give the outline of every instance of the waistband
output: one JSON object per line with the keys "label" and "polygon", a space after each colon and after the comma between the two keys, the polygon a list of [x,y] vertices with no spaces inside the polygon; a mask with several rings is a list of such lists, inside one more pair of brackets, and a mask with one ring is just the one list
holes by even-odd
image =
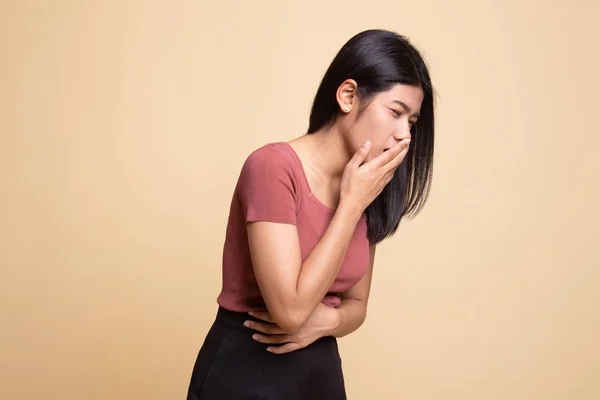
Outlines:
{"label": "waistband", "polygon": [[265,321],[260,320],[252,316],[246,312],[237,312],[229,310],[219,306],[216,317],[215,322],[219,323],[224,326],[244,332],[256,332],[246,327],[242,324],[246,321],[249,320],[259,321],[264,323]]}
{"label": "waistband", "polygon": [[[258,321],[266,324],[266,321],[258,319],[245,312],[237,312],[229,310],[219,306],[217,313],[216,318],[214,323],[242,332],[249,333],[251,338],[251,334],[258,332],[244,326],[243,323],[248,320]],[[328,346],[333,345],[337,350],[337,339],[332,336],[324,336],[312,343],[309,347],[312,348],[318,348],[320,346]]]}

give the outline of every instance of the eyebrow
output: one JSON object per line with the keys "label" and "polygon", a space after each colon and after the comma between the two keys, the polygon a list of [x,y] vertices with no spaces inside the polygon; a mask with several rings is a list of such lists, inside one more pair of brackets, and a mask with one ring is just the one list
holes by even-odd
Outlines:
{"label": "eyebrow", "polygon": [[[400,104],[405,110],[408,113],[412,112],[411,111],[410,107],[404,103],[398,100],[393,100],[393,102]],[[420,115],[419,113],[415,113],[413,116],[418,118]]]}

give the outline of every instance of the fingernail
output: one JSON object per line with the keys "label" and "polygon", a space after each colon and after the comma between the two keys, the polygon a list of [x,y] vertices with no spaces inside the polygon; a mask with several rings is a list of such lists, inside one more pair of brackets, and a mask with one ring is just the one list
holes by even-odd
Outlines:
{"label": "fingernail", "polygon": [[370,144],[370,141],[368,140],[364,142],[363,146],[366,148],[368,148]]}
{"label": "fingernail", "polygon": [[248,327],[250,325],[249,321],[246,321],[242,324],[246,327]]}
{"label": "fingernail", "polygon": [[252,337],[254,340],[257,340],[258,336],[257,334],[253,334]]}

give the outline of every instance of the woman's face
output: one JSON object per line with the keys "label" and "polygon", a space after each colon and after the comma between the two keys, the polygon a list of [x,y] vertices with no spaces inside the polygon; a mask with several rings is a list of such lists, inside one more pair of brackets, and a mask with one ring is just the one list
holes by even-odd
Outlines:
{"label": "woman's face", "polygon": [[[356,97],[352,98],[352,102],[349,106],[341,103],[342,109],[347,115],[343,122],[343,130],[347,133],[346,142],[348,153],[352,154],[368,139],[371,143],[371,149],[365,161],[369,161],[405,138],[411,138],[410,127],[417,122],[423,99],[423,91],[421,87],[402,84],[397,84],[387,91],[379,93],[373,97],[360,116],[358,116],[359,107],[365,107],[360,104],[360,99]],[[349,111],[345,111],[345,107],[349,107]]]}

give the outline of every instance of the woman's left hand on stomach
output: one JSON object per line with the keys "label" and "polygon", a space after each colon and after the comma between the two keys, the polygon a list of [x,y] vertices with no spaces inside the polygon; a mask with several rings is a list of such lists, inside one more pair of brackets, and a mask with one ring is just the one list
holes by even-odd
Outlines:
{"label": "woman's left hand on stomach", "polygon": [[339,323],[339,316],[337,310],[320,303],[307,321],[297,333],[288,333],[274,323],[269,313],[265,311],[252,312],[248,313],[261,321],[248,320],[243,324],[247,327],[257,332],[251,337],[258,342],[272,345],[267,347],[267,350],[275,354],[283,354],[298,350],[306,347],[322,337],[332,335]]}

